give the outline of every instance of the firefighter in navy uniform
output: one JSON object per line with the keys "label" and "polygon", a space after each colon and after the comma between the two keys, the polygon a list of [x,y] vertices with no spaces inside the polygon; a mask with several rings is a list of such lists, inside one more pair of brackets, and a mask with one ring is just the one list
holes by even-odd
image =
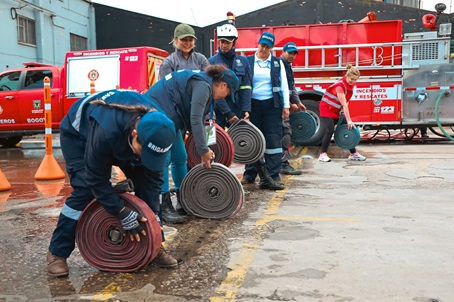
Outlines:
{"label": "firefighter in navy uniform", "polygon": [[[64,204],[51,240],[47,257],[47,269],[50,276],[60,277],[69,275],[69,269],[66,260],[75,248],[76,227],[81,213],[95,197],[102,205],[106,211],[119,219],[125,233],[132,240],[140,241],[140,236],[147,235],[138,222],[145,222],[146,218],[124,206],[123,201],[110,182],[113,165],[117,166],[133,181],[136,195],[149,205],[156,215],[160,210],[160,195],[163,171],[167,153],[175,139],[175,127],[173,122],[158,110],[156,105],[140,94],[133,91],[110,90],[85,97],[74,103],[62,121],[60,127],[60,141],[67,171],[73,191]],[[161,267],[178,267],[177,260],[162,249],[152,263]]]}
{"label": "firefighter in navy uniform", "polygon": [[247,57],[252,73],[252,84],[251,107],[250,121],[258,128],[262,131],[266,141],[266,146],[264,160],[263,159],[253,164],[246,165],[242,180],[242,184],[253,183],[258,173],[260,179],[259,188],[263,189],[278,190],[282,190],[285,188],[283,184],[279,183],[282,164],[282,157],[283,119],[289,118],[289,94],[288,85],[285,68],[281,60],[272,55],[272,51],[275,43],[275,35],[269,32],[264,32],[261,36],[258,42],[258,51],[253,55]]}
{"label": "firefighter in navy uniform", "polygon": [[[284,45],[282,54],[280,58],[282,61],[286,71],[287,78],[290,95],[290,111],[294,112],[297,111],[306,111],[306,108],[299,98],[298,93],[296,90],[293,70],[292,68],[292,64],[296,57],[298,53],[296,44],[292,42],[288,42],[288,43]],[[303,171],[294,169],[290,164],[288,160],[293,157],[292,156],[289,149],[291,145],[291,140],[292,130],[289,119],[283,119],[283,129],[284,133],[283,138],[283,146],[282,167],[280,173],[290,175],[301,175]]]}
{"label": "firefighter in navy uniform", "polygon": [[248,119],[251,108],[251,86],[252,76],[250,67],[246,57],[236,54],[234,46],[238,37],[238,30],[231,24],[225,24],[216,28],[216,32],[219,45],[217,54],[207,60],[212,64],[221,64],[232,70],[238,78],[240,83],[239,89],[235,96],[235,101],[234,103],[231,96],[227,96],[224,102],[221,100],[216,102],[215,112],[216,114],[216,122],[223,128],[227,127],[238,119]]}
{"label": "firefighter in navy uniform", "polygon": [[[211,168],[211,162],[214,157],[214,152],[208,147],[206,137],[205,118],[213,106],[215,100],[225,99],[227,95],[234,96],[239,86],[239,81],[235,74],[224,66],[220,65],[209,65],[205,71],[195,70],[186,70],[176,71],[169,74],[152,86],[144,95],[157,104],[174,123],[176,129],[184,133],[188,131],[192,132],[195,142],[196,150],[200,156],[202,165]],[[183,137],[177,134],[174,145],[178,146],[180,145],[184,146]],[[177,203],[177,208],[182,206]],[[181,143],[176,141],[181,139]]]}

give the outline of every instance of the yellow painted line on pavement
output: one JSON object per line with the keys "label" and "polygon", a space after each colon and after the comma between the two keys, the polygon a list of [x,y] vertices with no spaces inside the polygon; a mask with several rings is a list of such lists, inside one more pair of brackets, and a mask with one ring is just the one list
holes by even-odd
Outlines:
{"label": "yellow painted line on pavement", "polygon": [[[229,264],[227,265],[231,270],[216,291],[214,295],[210,297],[210,302],[221,302],[234,301],[245,279],[247,273],[255,256],[257,251],[262,245],[266,230],[266,226],[269,222],[277,220],[310,221],[329,221],[352,222],[360,221],[358,219],[348,218],[307,217],[292,217],[278,216],[276,215],[291,183],[293,179],[293,176],[287,176],[284,181],[285,189],[280,191],[276,191],[275,195],[268,204],[262,216],[256,221],[255,225],[258,230],[260,235],[259,238],[246,238],[249,243],[243,243],[242,247],[237,256],[232,258]],[[294,162],[297,162],[300,167],[303,159],[299,158]],[[308,148],[304,147],[300,154],[306,154]],[[249,242],[254,241],[253,244]]]}
{"label": "yellow painted line on pavement", "polygon": [[112,282],[107,285],[103,290],[98,293],[97,293],[92,297],[91,301],[108,301],[108,300],[113,298],[116,293],[121,292],[121,286],[118,284],[121,280],[123,284],[125,280],[130,279],[134,276],[130,273],[122,273],[120,274],[119,274],[115,281]]}

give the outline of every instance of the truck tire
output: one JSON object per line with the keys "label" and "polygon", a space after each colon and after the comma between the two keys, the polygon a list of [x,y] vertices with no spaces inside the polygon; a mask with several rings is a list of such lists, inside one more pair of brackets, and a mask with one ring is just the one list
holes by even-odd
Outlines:
{"label": "truck tire", "polygon": [[324,130],[321,126],[321,121],[319,111],[319,102],[311,99],[301,99],[302,103],[306,106],[307,112],[313,116],[316,122],[317,127],[314,135],[303,144],[306,146],[316,146],[321,145],[322,139],[324,134]]}
{"label": "truck tire", "polygon": [[9,147],[13,147],[16,145],[22,140],[22,136],[12,136],[10,137],[6,137],[0,138],[0,144],[1,146],[9,148]]}

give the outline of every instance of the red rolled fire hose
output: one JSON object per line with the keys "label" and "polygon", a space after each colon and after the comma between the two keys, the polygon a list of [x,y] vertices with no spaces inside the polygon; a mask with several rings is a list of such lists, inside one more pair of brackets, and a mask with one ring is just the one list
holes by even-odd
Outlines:
{"label": "red rolled fire hose", "polygon": [[[208,146],[215,154],[214,162],[223,164],[224,166],[228,167],[232,164],[234,157],[234,146],[233,142],[231,138],[224,129],[217,124],[213,123],[216,129],[216,144]],[[201,157],[196,150],[195,141],[191,132],[187,138],[185,142],[185,147],[187,151],[188,157],[187,163],[191,168],[202,162],[201,161]]]}
{"label": "red rolled fire hose", "polygon": [[147,218],[147,222],[141,223],[146,232],[146,236],[141,235],[141,242],[131,241],[129,237],[123,236],[122,231],[121,224],[117,217],[108,214],[100,203],[94,200],[88,205],[82,213],[79,219],[76,230],[76,242],[81,255],[88,264],[102,271],[115,272],[134,272],[148,265],[156,257],[162,244],[161,229],[160,225],[155,215],[148,205],[138,197],[128,193],[119,194],[124,201],[125,206]]}

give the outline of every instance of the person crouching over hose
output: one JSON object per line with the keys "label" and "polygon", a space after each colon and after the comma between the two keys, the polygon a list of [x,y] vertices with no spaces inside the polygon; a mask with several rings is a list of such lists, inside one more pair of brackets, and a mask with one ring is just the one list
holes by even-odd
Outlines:
{"label": "person crouching over hose", "polygon": [[[348,129],[352,129],[355,126],[350,116],[348,103],[352,96],[354,87],[360,75],[360,73],[358,69],[350,64],[346,66],[347,71],[344,77],[329,87],[324,94],[320,103],[319,109],[321,120],[321,124],[325,131],[322,140],[322,144],[321,153],[318,160],[322,162],[328,162],[331,160],[327,154],[327,151],[334,131],[334,127],[340,117],[341,110],[343,110],[344,115],[343,124],[348,123]],[[362,161],[367,159],[353,148],[348,151],[350,151],[349,160]]]}
{"label": "person crouching over hose", "polygon": [[[145,94],[151,101],[157,104],[174,123],[176,129],[181,131],[181,133],[192,132],[195,142],[196,150],[201,159],[201,164],[207,168],[211,168],[211,163],[215,156],[213,151],[208,147],[207,136],[207,129],[205,125],[206,116],[213,111],[215,100],[224,100],[229,94],[234,102],[234,96],[239,87],[239,79],[232,70],[228,69],[224,66],[215,64],[207,67],[206,71],[194,70],[182,70],[173,72],[167,75],[152,86]],[[169,199],[162,198],[162,208],[164,221],[168,222],[164,215],[169,216],[181,207],[178,197],[180,193],[177,191],[177,202],[175,210]],[[179,154],[183,153],[185,147],[182,135],[177,135],[171,150],[174,154]]]}
{"label": "person crouching over hose", "polygon": [[[67,171],[73,191],[66,200],[59,217],[56,228],[53,233],[47,256],[47,268],[49,276],[62,277],[70,274],[66,260],[75,248],[76,227],[81,213],[94,198],[101,203],[108,213],[117,217],[121,222],[125,235],[129,235],[130,240],[140,241],[142,236],[148,236],[138,222],[147,222],[146,218],[126,207],[119,194],[114,190],[110,181],[111,177],[112,165],[118,166],[134,184],[135,194],[150,206],[157,215],[160,211],[160,188],[163,181],[162,176],[167,153],[175,139],[175,127],[173,122],[157,109],[155,104],[140,94],[133,91],[111,90],[91,95],[75,102],[61,122],[60,129],[60,141]],[[168,254],[162,248],[152,263],[161,267],[177,267],[177,260]]]}

